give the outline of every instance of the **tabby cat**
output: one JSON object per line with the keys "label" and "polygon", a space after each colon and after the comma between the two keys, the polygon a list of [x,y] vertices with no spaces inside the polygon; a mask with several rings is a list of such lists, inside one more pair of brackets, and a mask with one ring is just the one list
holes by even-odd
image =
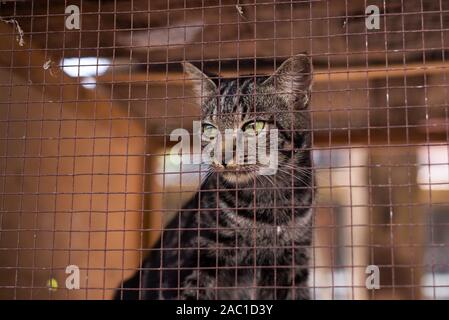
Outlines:
{"label": "tabby cat", "polygon": [[274,175],[260,175],[261,163],[240,164],[231,158],[220,161],[212,160],[209,173],[196,194],[165,228],[158,243],[143,263],[142,268],[130,279],[124,282],[116,294],[116,299],[310,299],[307,286],[309,253],[312,235],[312,221],[313,181],[311,163],[310,115],[308,109],[312,76],[312,65],[307,55],[301,54],[289,58],[270,76],[252,76],[235,79],[217,78],[213,79],[189,63],[184,63],[184,69],[189,78],[199,80],[193,81],[197,94],[201,96],[203,141],[209,142],[226,129],[240,129],[249,136],[268,135],[270,129],[278,129],[278,168]]}

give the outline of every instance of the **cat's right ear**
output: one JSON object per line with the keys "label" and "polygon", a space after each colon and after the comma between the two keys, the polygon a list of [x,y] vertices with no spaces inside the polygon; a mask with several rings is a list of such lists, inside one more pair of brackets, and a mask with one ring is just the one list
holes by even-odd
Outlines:
{"label": "cat's right ear", "polygon": [[217,87],[213,81],[205,74],[199,69],[192,64],[188,62],[182,62],[183,69],[187,76],[185,80],[192,81],[195,94],[198,99],[201,100],[201,98],[207,97],[216,94]]}
{"label": "cat's right ear", "polygon": [[271,77],[268,78],[263,84],[269,87],[286,100],[289,105],[292,105],[297,108],[305,108],[308,106],[310,98],[310,93],[312,82],[312,64],[310,58],[305,54],[298,54],[284,61]]}

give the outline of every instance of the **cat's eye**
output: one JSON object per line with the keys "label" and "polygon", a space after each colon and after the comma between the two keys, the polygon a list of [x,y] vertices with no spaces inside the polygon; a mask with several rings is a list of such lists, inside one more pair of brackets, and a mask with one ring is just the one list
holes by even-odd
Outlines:
{"label": "cat's eye", "polygon": [[218,129],[212,125],[210,124],[203,124],[202,129],[202,133],[205,138],[210,139],[214,139],[218,132]]}
{"label": "cat's eye", "polygon": [[265,126],[265,122],[263,121],[255,121],[253,122],[247,123],[245,126],[244,124],[243,131],[246,133],[250,135],[256,135],[260,133],[264,128]]}

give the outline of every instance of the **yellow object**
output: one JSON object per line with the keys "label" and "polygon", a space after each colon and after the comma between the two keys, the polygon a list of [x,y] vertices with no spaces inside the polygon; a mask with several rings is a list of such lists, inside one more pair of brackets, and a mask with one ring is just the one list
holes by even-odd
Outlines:
{"label": "yellow object", "polygon": [[47,288],[51,291],[56,291],[58,288],[58,283],[56,279],[54,278],[50,278],[47,282],[46,287],[47,285]]}

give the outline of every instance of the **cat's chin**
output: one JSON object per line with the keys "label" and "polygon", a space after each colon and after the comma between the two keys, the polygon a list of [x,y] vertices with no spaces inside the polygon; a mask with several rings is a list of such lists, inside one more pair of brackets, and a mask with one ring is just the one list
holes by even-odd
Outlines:
{"label": "cat's chin", "polygon": [[237,185],[245,185],[253,182],[258,174],[259,168],[258,166],[254,165],[239,166],[239,167],[235,166],[225,167],[221,165],[213,164],[211,167],[215,172],[219,174],[222,179],[230,184]]}
{"label": "cat's chin", "polygon": [[229,183],[236,185],[249,184],[247,183],[253,182],[257,174],[257,172],[253,170],[242,170],[238,171],[221,171],[220,174],[223,179]]}
{"label": "cat's chin", "polygon": [[274,173],[269,173],[271,169],[270,168],[266,169],[264,167],[252,166],[251,167],[241,168],[238,170],[227,170],[223,168],[216,168],[215,171],[222,179],[232,185],[237,186],[245,186],[245,187],[253,185],[254,183],[258,183],[262,184],[266,182],[273,184],[270,178],[264,178],[264,176],[271,176],[277,172],[275,170]]}
{"label": "cat's chin", "polygon": [[232,184],[237,185],[246,184],[254,180],[254,174],[246,173],[221,173],[222,178],[226,181]]}

